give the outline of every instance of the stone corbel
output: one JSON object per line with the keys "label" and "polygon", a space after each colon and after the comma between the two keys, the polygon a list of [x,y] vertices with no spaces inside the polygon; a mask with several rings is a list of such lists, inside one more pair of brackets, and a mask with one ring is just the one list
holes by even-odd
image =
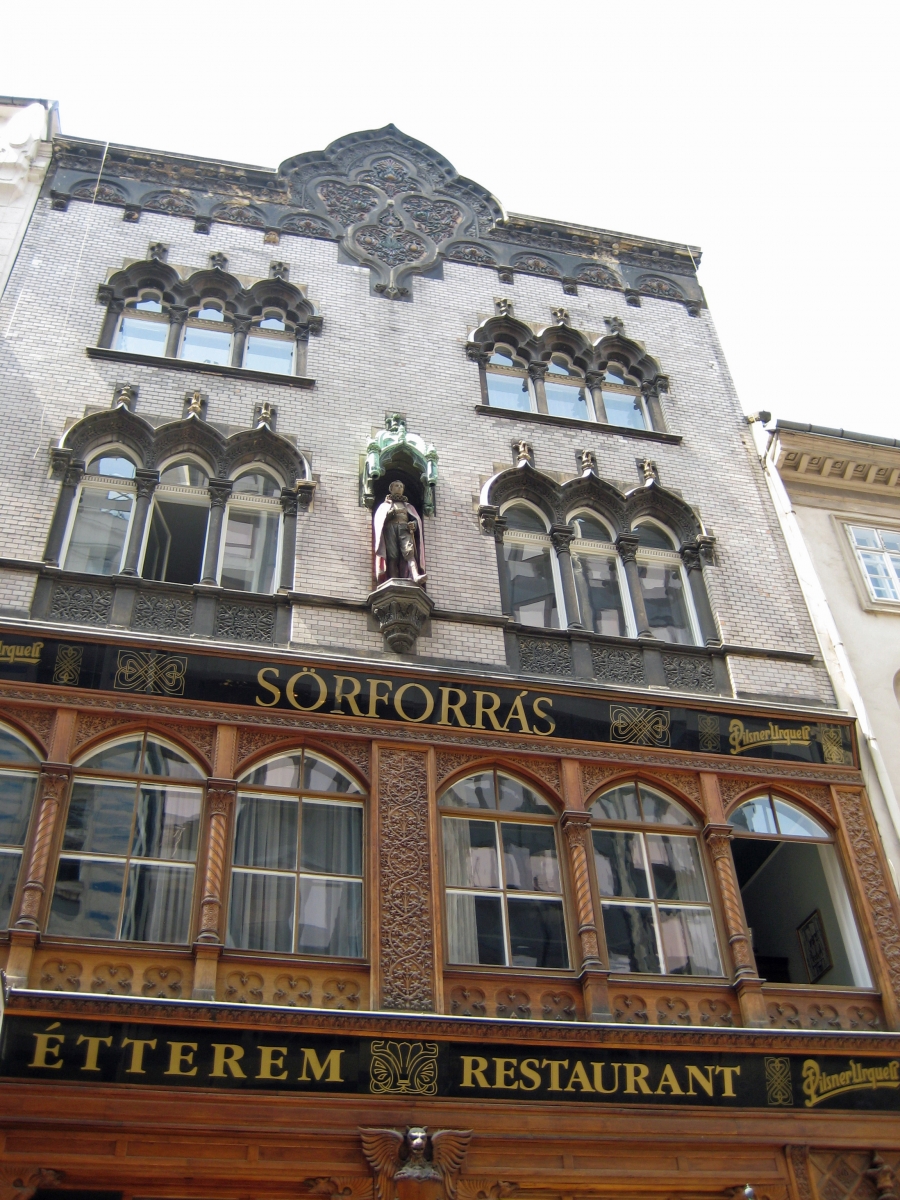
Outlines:
{"label": "stone corbel", "polygon": [[501,516],[499,507],[494,505],[481,505],[478,510],[478,515],[481,532],[486,535],[493,536],[496,542],[502,543],[507,524],[505,519]]}
{"label": "stone corbel", "polygon": [[368,596],[368,604],[383,637],[385,648],[395,653],[415,654],[416,642],[435,607],[434,602],[421,586],[406,579],[390,579],[383,583]]}

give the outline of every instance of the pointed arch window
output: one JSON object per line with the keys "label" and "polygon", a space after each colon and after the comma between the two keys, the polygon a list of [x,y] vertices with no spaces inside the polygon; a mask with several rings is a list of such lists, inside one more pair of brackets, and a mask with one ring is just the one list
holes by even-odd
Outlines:
{"label": "pointed arch window", "polygon": [[759,974],[771,983],[810,984],[869,987],[872,983],[851,903],[832,835],[823,823],[796,804],[774,794],[764,793],[743,802],[728,818],[734,832],[732,852]]}
{"label": "pointed arch window", "polygon": [[363,794],[355,780],[337,764],[308,750],[302,750],[261,763],[241,776],[235,823],[227,945],[244,949],[316,956],[358,958],[363,956]]}
{"label": "pointed arch window", "polygon": [[[551,804],[532,789],[503,771],[491,770],[466,777],[451,785],[441,797],[448,959],[450,963],[568,969],[569,961],[557,841],[557,813]],[[467,810],[477,810],[478,816],[462,814]]]}
{"label": "pointed arch window", "polygon": [[723,974],[695,819],[683,806],[658,790],[636,781],[620,784],[601,793],[589,807],[595,824],[592,831],[594,864],[611,972],[708,976]]}
{"label": "pointed arch window", "polygon": [[557,557],[553,552],[546,519],[536,508],[524,502],[513,502],[502,510],[506,525],[502,546],[502,567],[509,614],[520,624],[546,628],[560,628],[561,614],[564,610]]}
{"label": "pointed arch window", "polygon": [[203,772],[182,750],[151,735],[137,735],[116,740],[88,753],[76,764],[48,922],[49,935],[164,943],[188,943],[190,935],[195,868],[199,844]]}
{"label": "pointed arch window", "polygon": [[170,328],[168,315],[163,306],[161,293],[153,291],[142,291],[136,299],[127,303],[119,320],[114,343],[116,349],[128,352],[160,357],[165,357]]}
{"label": "pointed arch window", "polygon": [[37,785],[38,755],[20,737],[7,729],[0,726],[0,929],[5,929],[10,922],[26,839],[32,814]]}
{"label": "pointed arch window", "polygon": [[62,562],[67,570],[104,575],[115,574],[120,570],[130,530],[135,500],[134,482],[136,467],[132,458],[120,449],[109,448],[91,457],[79,486],[76,500],[73,505],[63,543]]}
{"label": "pointed arch window", "polygon": [[596,515],[582,511],[569,519],[575,533],[570,547],[572,564],[582,623],[588,630],[608,636],[635,637],[635,623],[620,560],[610,528]]}
{"label": "pointed arch window", "polygon": [[639,541],[636,556],[640,586],[650,631],[658,639],[676,644],[693,645],[700,644],[698,620],[683,564],[670,533],[654,521],[644,521],[635,528]]}

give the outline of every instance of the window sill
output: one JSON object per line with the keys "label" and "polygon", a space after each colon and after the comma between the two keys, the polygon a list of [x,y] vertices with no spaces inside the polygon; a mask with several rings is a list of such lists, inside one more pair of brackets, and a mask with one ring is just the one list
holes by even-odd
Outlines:
{"label": "window sill", "polygon": [[120,362],[126,362],[181,371],[187,371],[218,375],[238,379],[308,389],[315,387],[315,380],[307,377],[272,373],[251,369],[216,365],[160,356],[148,355],[102,347],[88,346],[84,351],[89,358]]}
{"label": "window sill", "polygon": [[500,408],[479,403],[475,408],[477,414],[567,428],[573,428],[639,439],[678,445],[683,441],[682,436],[650,430],[640,430],[627,427],[531,412]]}

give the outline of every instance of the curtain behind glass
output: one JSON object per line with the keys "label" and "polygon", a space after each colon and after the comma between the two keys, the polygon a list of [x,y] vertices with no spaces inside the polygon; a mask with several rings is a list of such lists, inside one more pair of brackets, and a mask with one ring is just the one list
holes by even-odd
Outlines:
{"label": "curtain behind glass", "polygon": [[232,947],[286,953],[293,952],[295,876],[256,873],[244,871],[234,871],[232,875],[231,896],[227,937],[227,946]]}
{"label": "curtain behind glass", "polygon": [[335,956],[362,957],[362,882],[300,877],[300,914],[297,949],[299,953]]}
{"label": "curtain behind glass", "polygon": [[668,973],[690,975],[720,975],[721,971],[713,923],[710,911],[704,908],[664,908],[659,909],[661,937]]}
{"label": "curtain behind glass", "polygon": [[194,867],[161,866],[153,864],[131,863],[121,934],[123,940],[172,943],[185,943],[188,939],[194,876]]}
{"label": "curtain behind glass", "polygon": [[333,804],[304,801],[302,809],[301,869],[329,874],[362,875],[362,809],[346,803]]}
{"label": "curtain behind glass", "polygon": [[250,797],[239,794],[235,836],[234,865],[296,870],[299,800],[286,797]]}

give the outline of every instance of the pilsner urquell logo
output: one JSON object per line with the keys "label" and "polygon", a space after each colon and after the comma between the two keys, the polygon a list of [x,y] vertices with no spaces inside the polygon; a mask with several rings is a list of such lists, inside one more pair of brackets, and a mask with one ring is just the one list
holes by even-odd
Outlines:
{"label": "pilsner urquell logo", "polygon": [[40,641],[28,645],[6,644],[0,640],[0,662],[12,663],[16,661],[38,662],[44,643]]}
{"label": "pilsner urquell logo", "polygon": [[796,729],[784,728],[771,721],[763,730],[747,730],[741,720],[733,719],[729,725],[729,742],[732,754],[738,754],[757,745],[790,744],[809,745],[811,726],[804,725]]}
{"label": "pilsner urquell logo", "polygon": [[900,1085],[900,1060],[894,1060],[882,1066],[866,1066],[854,1060],[849,1061],[847,1069],[831,1073],[823,1072],[815,1060],[807,1059],[802,1066],[803,1090],[806,1096],[805,1107],[812,1107],[833,1096],[852,1091],[884,1088],[897,1089]]}

